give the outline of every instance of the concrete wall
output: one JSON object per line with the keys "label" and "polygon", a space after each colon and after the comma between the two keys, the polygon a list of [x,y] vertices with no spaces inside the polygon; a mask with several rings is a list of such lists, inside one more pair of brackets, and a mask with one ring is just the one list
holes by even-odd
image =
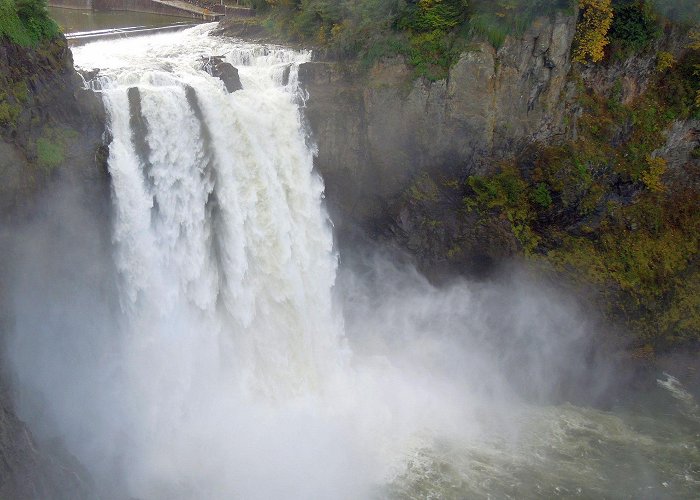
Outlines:
{"label": "concrete wall", "polygon": [[[170,5],[150,0],[91,0],[93,10],[102,11],[125,11],[150,13],[198,19],[208,19],[197,12],[183,9]],[[67,0],[71,2],[76,0]]]}
{"label": "concrete wall", "polygon": [[[103,11],[126,11],[158,14],[211,21],[216,20],[223,17],[224,10],[223,6],[204,12],[195,6],[190,10],[171,5],[154,0],[48,0],[48,5],[54,7]],[[241,17],[238,13],[236,16]]]}
{"label": "concrete wall", "polygon": [[225,13],[227,17],[243,18],[250,17],[255,17],[255,10],[249,8],[243,7],[229,6],[225,6]]}
{"label": "concrete wall", "polygon": [[70,9],[87,10],[91,10],[92,8],[93,0],[48,0],[47,5],[53,7],[57,7]]}

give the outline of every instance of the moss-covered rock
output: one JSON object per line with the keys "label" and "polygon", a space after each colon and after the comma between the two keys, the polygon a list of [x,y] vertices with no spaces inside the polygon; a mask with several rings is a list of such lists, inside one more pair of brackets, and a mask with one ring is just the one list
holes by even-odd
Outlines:
{"label": "moss-covered rock", "polygon": [[4,38],[0,43],[0,139],[5,150],[13,150],[13,162],[22,161],[14,177],[4,185],[2,206],[9,209],[0,215],[6,218],[16,215],[14,208],[31,205],[32,194],[46,185],[52,174],[81,176],[99,185],[107,180],[104,165],[96,167],[94,150],[101,143],[104,126],[104,111],[99,97],[82,88],[82,81],[73,68],[72,56],[64,38],[59,37],[49,41],[42,41],[35,47],[24,47]]}

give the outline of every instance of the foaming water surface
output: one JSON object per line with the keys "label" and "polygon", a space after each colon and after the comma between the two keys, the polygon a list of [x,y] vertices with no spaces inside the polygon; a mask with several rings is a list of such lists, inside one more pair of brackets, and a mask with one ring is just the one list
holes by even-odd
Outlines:
{"label": "foaming water surface", "polygon": [[[48,437],[58,437],[89,470],[106,498],[425,498],[581,496],[692,497],[700,482],[699,422],[686,414],[693,396],[668,379],[657,388],[666,413],[659,415],[623,409],[607,412],[569,405],[545,405],[563,372],[589,369],[580,358],[590,327],[576,307],[520,278],[507,287],[461,283],[438,290],[411,270],[397,269],[378,257],[369,276],[347,266],[339,276],[331,226],[323,207],[323,182],[313,170],[313,149],[303,127],[304,94],[296,78],[299,64],[310,60],[310,53],[210,36],[211,24],[177,33],[96,43],[73,49],[76,66],[100,73],[86,84],[101,94],[107,110],[110,145],[109,164],[113,193],[113,257],[118,277],[119,303],[114,324],[97,340],[93,325],[75,329],[59,342],[74,342],[72,360],[46,340],[41,360],[62,368],[46,373],[37,368],[33,348],[18,341],[11,347],[20,384],[42,399],[43,415],[26,417]],[[238,69],[243,89],[231,94],[204,69],[211,56],[221,56]]]}

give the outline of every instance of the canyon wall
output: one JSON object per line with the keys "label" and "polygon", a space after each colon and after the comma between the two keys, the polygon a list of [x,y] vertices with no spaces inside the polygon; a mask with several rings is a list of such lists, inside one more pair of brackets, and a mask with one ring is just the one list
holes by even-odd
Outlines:
{"label": "canyon wall", "polygon": [[444,177],[458,177],[469,164],[477,169],[488,169],[488,165],[481,164],[484,158],[506,157],[533,140],[543,140],[566,133],[565,98],[570,62],[570,49],[575,31],[576,16],[560,13],[555,16],[538,18],[521,37],[509,37],[498,51],[486,42],[475,42],[450,70],[448,79],[431,82],[425,79],[415,79],[411,69],[399,59],[381,60],[368,72],[351,64],[336,62],[312,62],[302,65],[299,77],[310,95],[305,112],[319,150],[316,165],[324,178],[331,211],[344,222],[367,224],[384,216],[388,206],[414,179],[417,173],[437,174]]}
{"label": "canyon wall", "polygon": [[[104,113],[99,97],[82,89],[82,80],[74,70],[71,53],[64,38],[43,42],[36,47],[22,47],[0,38],[0,152],[0,261],[0,423],[0,497],[18,499],[43,498],[94,498],[90,482],[80,465],[56,443],[39,442],[16,415],[14,391],[5,355],[6,342],[10,331],[15,328],[13,283],[20,278],[16,264],[20,253],[31,251],[52,255],[51,237],[29,240],[28,228],[52,219],[56,204],[44,202],[49,197],[59,199],[70,191],[81,211],[88,214],[98,231],[92,232],[81,224],[54,220],[48,226],[62,236],[54,235],[53,242],[67,237],[77,242],[83,239],[98,240],[102,248],[109,244],[109,182],[105,164],[107,151],[103,145]],[[39,319],[45,312],[37,304],[35,315]],[[51,288],[50,276],[46,276],[46,286]],[[70,237],[71,230],[76,232],[76,237]]]}

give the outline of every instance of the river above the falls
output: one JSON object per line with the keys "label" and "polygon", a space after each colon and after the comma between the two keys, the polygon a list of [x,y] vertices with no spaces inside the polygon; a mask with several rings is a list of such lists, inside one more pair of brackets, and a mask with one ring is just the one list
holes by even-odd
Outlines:
{"label": "river above the falls", "polygon": [[49,7],[48,9],[52,18],[57,22],[63,32],[67,34],[119,28],[146,27],[160,27],[186,23],[196,23],[198,20],[166,15],[126,11],[97,11],[89,9],[71,9],[56,7]]}

